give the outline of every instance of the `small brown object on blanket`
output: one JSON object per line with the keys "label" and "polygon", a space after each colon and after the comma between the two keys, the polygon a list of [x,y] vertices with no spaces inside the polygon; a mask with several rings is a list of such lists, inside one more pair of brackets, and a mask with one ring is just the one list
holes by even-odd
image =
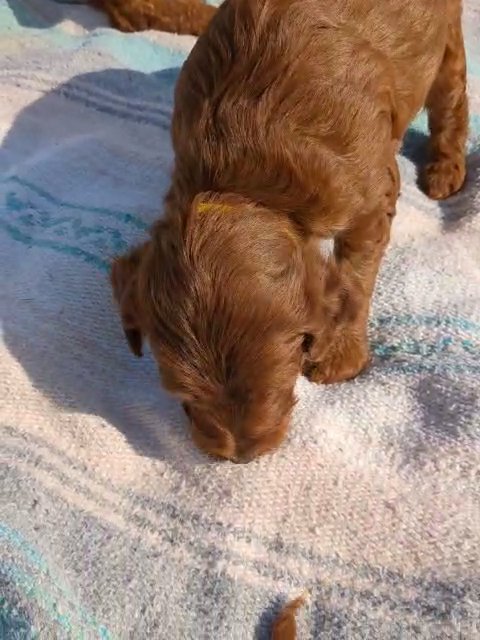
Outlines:
{"label": "small brown object on blanket", "polygon": [[[294,383],[301,372],[319,384],[341,382],[357,376],[369,363],[368,316],[378,270],[389,240],[400,182],[395,155],[411,120],[425,104],[429,113],[431,158],[423,173],[424,191],[433,198],[444,198],[460,189],[465,179],[465,149],[468,121],[465,57],[459,0],[226,0],[215,14],[182,68],[176,88],[172,132],[175,160],[163,217],[152,228],[149,242],[114,262],[112,282],[129,343],[136,354],[140,353],[142,336],[148,338],[164,384],[185,406],[195,443],[210,455],[244,463],[279,446],[287,432],[295,400]],[[334,242],[334,255],[326,255],[318,246],[328,239]]]}
{"label": "small brown object on blanket", "polygon": [[286,605],[279,614],[275,621],[272,629],[271,640],[296,640],[297,636],[296,631],[296,621],[295,616],[298,608],[304,605],[305,601],[305,596],[300,596]]}

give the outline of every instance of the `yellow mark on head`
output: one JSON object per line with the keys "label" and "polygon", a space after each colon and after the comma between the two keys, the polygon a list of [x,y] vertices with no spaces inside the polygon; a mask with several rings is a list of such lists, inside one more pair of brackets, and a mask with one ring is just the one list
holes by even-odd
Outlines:
{"label": "yellow mark on head", "polygon": [[297,245],[299,240],[299,239],[296,234],[292,229],[285,229],[284,232],[285,236],[295,245]]}
{"label": "yellow mark on head", "polygon": [[233,206],[221,203],[211,202],[201,202],[198,204],[197,211],[200,213],[220,213],[222,214],[232,212]]}

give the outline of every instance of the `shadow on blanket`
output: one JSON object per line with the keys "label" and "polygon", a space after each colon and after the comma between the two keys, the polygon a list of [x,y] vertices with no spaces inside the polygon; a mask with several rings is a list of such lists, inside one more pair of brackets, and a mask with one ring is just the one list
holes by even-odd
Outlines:
{"label": "shadow on blanket", "polygon": [[[26,107],[16,120],[2,145],[8,163],[2,168],[7,196],[8,221],[6,230],[19,246],[20,277],[25,294],[17,300],[16,314],[4,309],[2,320],[5,344],[27,373],[33,385],[66,411],[99,416],[119,430],[137,451],[152,458],[168,459],[184,476],[193,465],[212,464],[192,446],[180,407],[161,390],[153,361],[148,357],[139,361],[130,355],[112,302],[107,270],[112,257],[142,237],[161,209],[162,196],[167,184],[170,155],[169,124],[174,84],[179,70],[171,69],[148,75],[128,70],[112,69],[75,77]],[[445,229],[454,229],[463,222],[455,215],[455,198],[443,205]],[[415,160],[424,141],[413,133],[407,138],[406,153]],[[458,197],[474,199],[474,189],[467,187]],[[137,96],[149,97],[142,103]]]}
{"label": "shadow on blanket", "polygon": [[61,2],[55,2],[51,0],[43,0],[37,3],[26,0],[6,0],[19,25],[23,27],[38,29],[49,28],[56,25],[65,20],[69,20],[82,27],[88,30],[109,26],[109,22],[105,15],[98,11],[92,8],[87,13],[80,5],[87,3],[80,0],[73,0]]}
{"label": "shadow on blanket", "polygon": [[[7,205],[6,230],[18,248],[16,280],[18,309],[13,313],[2,307],[2,321],[5,344],[27,373],[33,385],[65,411],[99,416],[119,430],[139,453],[153,458],[166,459],[182,473],[195,465],[213,464],[192,446],[181,408],[161,390],[155,365],[149,355],[139,360],[130,355],[111,296],[108,274],[110,258],[146,235],[148,227],[160,213],[162,196],[167,185],[171,156],[169,127],[173,89],[179,69],[171,69],[148,75],[119,68],[77,76],[31,104],[19,115],[4,141],[0,166]],[[139,107],[137,95],[148,98]]]}

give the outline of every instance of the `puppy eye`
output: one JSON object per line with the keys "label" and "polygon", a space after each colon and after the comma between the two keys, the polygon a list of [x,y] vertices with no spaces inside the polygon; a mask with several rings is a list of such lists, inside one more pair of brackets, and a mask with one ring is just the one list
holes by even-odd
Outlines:
{"label": "puppy eye", "polygon": [[183,403],[182,406],[185,413],[190,420],[191,418],[191,412],[188,405],[185,403]]}
{"label": "puppy eye", "polygon": [[306,333],[308,334],[304,334],[302,344],[302,351],[306,353],[309,352],[313,344],[314,340],[314,336],[311,334]]}

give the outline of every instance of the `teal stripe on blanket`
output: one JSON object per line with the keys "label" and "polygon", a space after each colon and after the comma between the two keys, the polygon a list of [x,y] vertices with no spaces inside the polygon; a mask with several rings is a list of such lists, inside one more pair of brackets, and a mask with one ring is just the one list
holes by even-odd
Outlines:
{"label": "teal stripe on blanket", "polygon": [[[73,593],[58,580],[54,576],[45,559],[25,538],[21,533],[11,528],[5,523],[0,522],[0,541],[4,551],[10,545],[17,551],[25,562],[25,567],[9,562],[0,562],[0,580],[7,578],[12,581],[17,588],[27,600],[35,602],[61,635],[65,632],[69,638],[79,638],[84,637],[84,633],[92,634],[100,640],[111,640],[112,636],[106,627],[95,620],[78,602]],[[27,638],[43,640],[30,621],[17,615],[19,603],[14,607],[9,607],[7,593],[0,595],[0,625],[2,607],[4,611],[4,623],[9,634],[18,629],[27,631],[32,635],[20,636],[12,635],[0,636],[3,638],[23,640]],[[59,595],[62,604],[59,608]],[[2,604],[2,595],[6,598]]]}
{"label": "teal stripe on blanket", "polygon": [[[89,206],[72,203],[54,196],[44,189],[24,179],[17,176],[11,176],[0,181],[0,183],[8,183],[17,184],[30,190],[41,198],[45,200],[48,204],[61,209],[69,209],[75,211],[93,213],[102,216],[112,217],[116,220],[127,225],[131,225],[137,229],[145,231],[148,227],[147,223],[133,213],[123,211],[104,207]],[[12,195],[7,205],[10,211],[22,209],[22,205]]]}
{"label": "teal stripe on blanket", "polygon": [[[31,29],[29,46],[48,52],[53,47],[59,51],[70,52],[78,52],[82,50],[100,51],[108,55],[118,64],[124,67],[148,73],[163,69],[181,66],[185,59],[186,44],[184,51],[160,46],[141,35],[134,34],[122,35],[111,29],[100,29],[86,36],[79,36],[71,35],[60,28],[55,26],[45,30],[38,28]],[[19,27],[15,15],[5,4],[0,4],[0,37],[10,37],[10,42],[1,41],[4,55],[14,47],[16,33],[19,38],[24,37],[24,28]],[[28,24],[28,14],[24,21]]]}

